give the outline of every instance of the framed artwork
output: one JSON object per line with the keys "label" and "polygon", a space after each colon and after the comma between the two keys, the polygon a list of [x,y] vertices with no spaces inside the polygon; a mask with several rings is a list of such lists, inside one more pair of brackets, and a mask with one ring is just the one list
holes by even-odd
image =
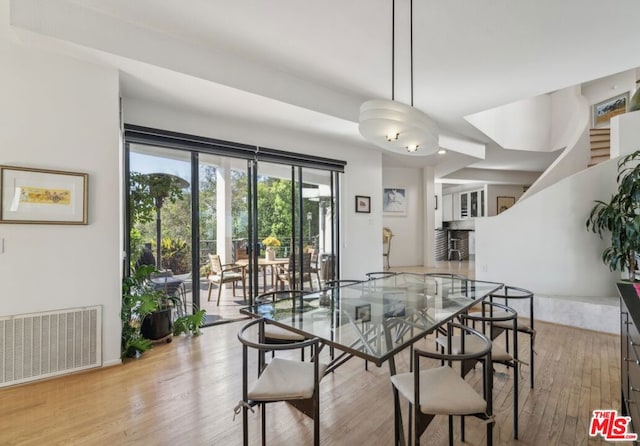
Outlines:
{"label": "framed artwork", "polygon": [[360,320],[363,322],[370,322],[371,320],[371,305],[369,304],[364,304],[366,305],[356,306],[355,309],[355,318],[356,320]]}
{"label": "framed artwork", "polygon": [[355,211],[359,213],[370,213],[371,211],[370,200],[371,200],[370,196],[362,196],[356,195],[355,198]]}
{"label": "framed artwork", "polygon": [[502,196],[498,196],[497,199],[497,207],[496,205],[497,214],[499,214],[508,209],[515,204],[515,197]]}
{"label": "framed artwork", "polygon": [[63,224],[86,225],[88,214],[87,207],[88,185],[88,174],[51,170],[6,166],[0,166],[0,223],[45,224]]}
{"label": "framed artwork", "polygon": [[402,187],[385,187],[383,190],[383,212],[388,215],[395,215],[402,216],[406,215],[407,207],[407,203],[406,188]]}
{"label": "framed artwork", "polygon": [[603,127],[609,124],[611,118],[617,115],[625,113],[628,109],[629,97],[629,91],[596,104],[592,106],[592,127],[595,128]]}

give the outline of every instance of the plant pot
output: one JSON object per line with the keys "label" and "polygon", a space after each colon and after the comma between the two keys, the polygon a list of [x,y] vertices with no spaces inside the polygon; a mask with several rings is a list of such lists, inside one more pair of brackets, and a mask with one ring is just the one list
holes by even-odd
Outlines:
{"label": "plant pot", "polygon": [[271,247],[267,247],[265,250],[265,259],[269,261],[271,261],[275,260],[275,249]]}
{"label": "plant pot", "polygon": [[152,340],[157,340],[170,335],[172,331],[171,314],[171,308],[166,308],[154,312],[146,316],[142,323],[141,334],[146,338]]}

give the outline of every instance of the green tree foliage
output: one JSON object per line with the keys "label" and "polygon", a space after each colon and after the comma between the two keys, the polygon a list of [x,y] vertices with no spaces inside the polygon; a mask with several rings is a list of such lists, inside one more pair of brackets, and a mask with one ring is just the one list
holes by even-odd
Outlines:
{"label": "green tree foliage", "polygon": [[[162,204],[162,220],[163,254],[162,265],[177,274],[190,270],[191,211],[191,189],[177,189],[173,188]],[[294,233],[299,236],[299,227],[292,227],[292,180],[272,177],[260,177],[258,184],[258,235],[260,240],[270,235],[274,235],[284,243],[279,255],[286,255],[290,250],[289,241]],[[151,243],[155,254],[156,232],[156,210],[154,200],[150,193],[149,177],[134,171],[130,173],[131,183],[130,196],[132,223],[131,233],[132,259],[137,259],[137,253],[144,243]],[[217,222],[220,217],[217,207],[217,167],[201,165],[199,173],[199,220],[200,236],[203,252],[216,250],[215,246],[206,242],[217,240]],[[232,239],[248,239],[248,196],[247,173],[233,169],[230,173]],[[303,224],[302,238],[305,244],[312,243],[310,238],[318,234],[318,203],[304,199],[302,212]],[[304,188],[312,188],[316,186],[304,184]],[[307,221],[307,215],[310,211],[312,219]],[[203,265],[207,263],[203,253]]]}
{"label": "green tree foliage", "polygon": [[270,235],[273,235],[280,239],[291,237],[292,232],[291,219],[291,181],[288,181],[275,178],[267,178],[258,182],[258,207],[259,211],[258,226],[258,234],[261,239]]}
{"label": "green tree foliage", "polygon": [[216,201],[217,186],[216,173],[216,167],[212,166],[201,166],[199,172],[200,181],[199,190],[199,198],[200,240],[214,240],[216,237],[217,224]]}

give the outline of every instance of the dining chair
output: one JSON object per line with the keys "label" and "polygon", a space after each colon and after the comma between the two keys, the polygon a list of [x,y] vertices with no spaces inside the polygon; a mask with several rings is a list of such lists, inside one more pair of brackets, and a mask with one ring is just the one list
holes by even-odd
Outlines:
{"label": "dining chair", "polygon": [[382,278],[389,277],[397,275],[397,272],[387,271],[384,271],[380,272],[369,272],[364,274],[367,278],[367,280],[372,280]]}
{"label": "dining chair", "polygon": [[[285,401],[314,420],[314,446],[320,446],[320,434],[319,385],[327,366],[320,363],[317,356],[319,339],[315,338],[298,342],[278,345],[264,343],[264,319],[256,319],[243,326],[237,336],[242,345],[242,399],[234,409],[235,414],[242,412],[243,422],[243,446],[248,446],[249,442],[248,423],[248,413],[256,405],[260,406],[262,445],[266,445],[266,432],[267,428],[266,413],[266,404]],[[312,351],[312,361],[306,362],[277,357],[268,363],[264,362],[265,351],[276,350],[282,351],[306,348],[310,347]],[[260,365],[257,375],[250,385],[249,356],[250,349],[256,351]]]}
{"label": "dining chair", "polygon": [[220,256],[216,254],[208,254],[212,273],[206,277],[209,281],[208,292],[208,301],[210,301],[213,284],[217,284],[218,286],[217,306],[219,307],[222,288],[225,283],[232,283],[233,295],[234,297],[236,293],[236,284],[239,280],[242,284],[243,300],[246,301],[246,291],[245,284],[246,274],[244,265],[228,264],[222,264]]}
{"label": "dining chair", "polygon": [[390,269],[390,264],[389,262],[391,246],[391,240],[394,235],[389,227],[383,227],[383,260],[385,260],[387,270]]}
{"label": "dining chair", "polygon": [[[534,293],[525,289],[512,286],[504,286],[503,289],[489,295],[489,300],[493,302],[496,298],[500,302],[506,305],[515,307],[518,311],[519,315],[517,319],[517,331],[529,336],[529,363],[520,362],[529,366],[530,382],[530,388],[534,389],[534,371],[535,343],[536,331],[534,325]],[[501,325],[508,329],[512,328],[510,323],[498,323],[495,325]],[[516,304],[521,301],[524,305],[518,305],[516,308]],[[529,317],[522,317],[523,313]],[[505,335],[509,338],[509,332]]]}
{"label": "dining chair", "polygon": [[[517,322],[517,312],[513,309],[502,304],[483,300],[481,304],[481,311],[467,314],[460,315],[461,320],[467,325],[471,324],[473,328],[477,329],[477,324],[481,325],[479,331],[490,339],[492,343],[491,356],[492,362],[500,364],[513,369],[513,438],[518,440],[518,416],[519,374],[518,343],[517,330],[511,338],[511,346],[507,338],[505,345],[495,341],[499,336],[508,330],[505,326],[510,325],[510,329],[515,329]],[[466,351],[470,353],[480,351],[484,345],[475,338],[465,338],[461,335],[456,335],[450,338],[442,336],[436,337],[436,342],[440,347],[442,352],[451,352],[457,355],[462,349],[461,344],[466,341]],[[471,368],[464,368],[463,373],[468,373]]]}
{"label": "dining chair", "polygon": [[344,286],[359,284],[364,282],[363,280],[347,279],[335,279],[337,280],[332,280],[326,281],[324,285],[324,289],[328,289],[333,288]]}
{"label": "dining chair", "polygon": [[[436,415],[448,415],[449,433],[449,444],[453,444],[454,431],[453,424],[453,416],[461,416],[463,429],[461,435],[464,442],[464,416],[474,416],[486,422],[486,444],[492,446],[494,418],[492,414],[492,398],[493,370],[491,356],[491,341],[480,332],[462,324],[449,322],[446,328],[448,344],[447,352],[452,352],[451,344],[455,330],[464,334],[460,350],[456,353],[446,353],[426,351],[418,348],[413,350],[413,371],[392,376],[391,380],[394,387],[394,411],[396,443],[398,445],[401,435],[402,417],[399,399],[399,394],[410,402],[409,418],[409,427],[413,426],[413,432],[408,432],[409,440],[406,444],[411,444],[412,435],[416,445],[420,444],[419,439]],[[481,395],[466,381],[462,372],[468,364],[473,364],[482,363],[483,377],[482,385],[483,391]],[[428,369],[421,368],[421,361],[425,358],[440,360],[442,366]],[[472,342],[480,347],[472,352],[468,351],[466,342]],[[454,370],[453,363],[461,363],[460,371]]]}
{"label": "dining chair", "polygon": [[[264,339],[266,344],[283,344],[302,341],[306,339],[304,336],[291,330],[286,329],[268,322],[267,320],[264,325]],[[297,290],[277,291],[277,290],[261,294],[254,299],[256,304],[271,302],[275,302],[284,299],[299,299],[310,293],[303,290]],[[301,351],[301,359],[304,360],[304,348]]]}

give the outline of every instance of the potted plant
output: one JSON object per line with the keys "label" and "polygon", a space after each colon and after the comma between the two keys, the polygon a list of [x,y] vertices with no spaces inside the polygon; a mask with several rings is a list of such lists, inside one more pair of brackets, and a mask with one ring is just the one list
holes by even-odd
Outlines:
{"label": "potted plant", "polygon": [[206,318],[206,310],[202,309],[198,309],[194,307],[194,314],[186,314],[178,317],[173,323],[173,335],[177,336],[183,333],[190,333],[194,336],[200,335],[201,331],[200,328],[204,325]]}
{"label": "potted plant", "polygon": [[155,269],[154,265],[143,265],[136,269],[131,276],[124,278],[122,282],[122,295],[121,318],[122,323],[121,352],[121,357],[136,357],[152,347],[152,341],[142,334],[142,325],[146,317],[159,309],[165,296],[163,292],[150,285],[148,279]]}
{"label": "potted plant", "polygon": [[282,243],[273,235],[268,236],[270,237],[265,238],[262,242],[263,245],[267,246],[265,253],[265,260],[275,260],[275,248],[280,247]]}
{"label": "potted plant", "polygon": [[597,233],[602,239],[604,232],[611,232],[611,245],[602,252],[602,260],[612,270],[627,271],[629,280],[636,281],[636,254],[640,254],[640,166],[638,162],[640,158],[640,150],[624,157],[618,162],[617,193],[613,195],[608,203],[597,200],[586,223],[587,230]]}

